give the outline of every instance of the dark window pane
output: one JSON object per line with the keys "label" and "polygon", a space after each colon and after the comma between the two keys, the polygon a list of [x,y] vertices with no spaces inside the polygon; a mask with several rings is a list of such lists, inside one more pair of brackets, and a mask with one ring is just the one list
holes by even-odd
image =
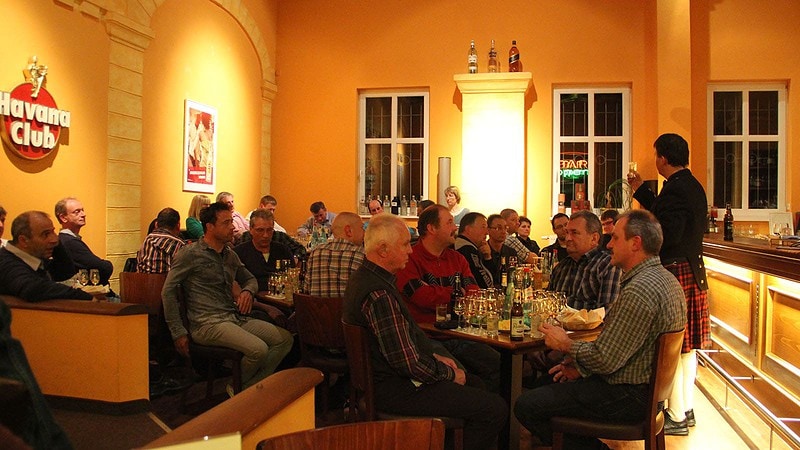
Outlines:
{"label": "dark window pane", "polygon": [[423,144],[398,144],[398,153],[397,178],[398,196],[401,200],[404,194],[409,202],[413,195],[417,200],[422,199],[423,175],[423,151],[424,147]]}
{"label": "dark window pane", "polygon": [[749,162],[748,183],[749,205],[749,209],[776,209],[778,206],[778,168],[777,164],[778,158],[778,146],[777,142],[751,142],[749,150]]}
{"label": "dark window pane", "polygon": [[365,134],[366,138],[391,138],[391,97],[383,97],[381,98],[366,98],[366,127]]}
{"label": "dark window pane", "polygon": [[588,136],[588,94],[561,94],[561,136]]}
{"label": "dark window pane", "polygon": [[596,143],[595,148],[594,173],[594,207],[619,208],[627,206],[623,204],[624,196],[623,185],[620,180],[623,178],[622,165],[622,143]]}
{"label": "dark window pane", "polygon": [[742,135],[742,92],[714,92],[714,135]]}
{"label": "dark window pane", "polygon": [[778,91],[754,91],[749,93],[749,126],[751,135],[778,135]]}
{"label": "dark window pane", "polygon": [[386,195],[390,195],[391,183],[391,144],[366,144],[365,173],[365,187],[366,195],[370,198],[377,196],[382,199]]}
{"label": "dark window pane", "polygon": [[566,197],[565,204],[569,206],[574,198],[575,184],[581,183],[586,186],[588,178],[588,143],[568,143],[561,143],[559,181],[560,193],[564,193]]}
{"label": "dark window pane", "polygon": [[622,94],[595,94],[595,136],[622,136],[623,132]]}
{"label": "dark window pane", "polygon": [[420,96],[412,97],[398,97],[398,138],[419,138],[424,137],[424,97]]}
{"label": "dark window pane", "polygon": [[729,202],[733,208],[738,209],[742,207],[742,146],[741,142],[714,142],[714,157],[713,161],[714,183],[714,190],[713,201],[716,206],[723,207]]}

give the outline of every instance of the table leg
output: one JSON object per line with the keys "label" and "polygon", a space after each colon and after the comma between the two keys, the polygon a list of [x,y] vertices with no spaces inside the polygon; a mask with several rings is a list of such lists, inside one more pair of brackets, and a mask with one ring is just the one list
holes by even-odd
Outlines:
{"label": "table leg", "polygon": [[500,434],[499,443],[499,449],[518,450],[520,445],[520,424],[514,415],[514,405],[522,390],[522,380],[523,358],[523,354],[514,354],[510,352],[501,352],[501,395],[507,402],[509,406],[509,418],[508,429]]}

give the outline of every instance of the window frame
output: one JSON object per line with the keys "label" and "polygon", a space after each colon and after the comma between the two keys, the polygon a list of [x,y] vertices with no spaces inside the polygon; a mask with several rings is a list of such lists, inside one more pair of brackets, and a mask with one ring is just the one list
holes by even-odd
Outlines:
{"label": "window frame", "polygon": [[[737,220],[755,221],[768,221],[771,213],[785,211],[787,204],[787,165],[787,104],[788,88],[786,83],[776,82],[743,82],[739,83],[709,83],[707,89],[707,149],[706,153],[707,169],[707,195],[709,204],[714,203],[714,142],[742,142],[742,166],[741,170],[742,196],[742,208],[735,208],[731,210]],[[765,142],[777,142],[778,146],[777,181],[777,191],[778,195],[776,209],[750,209],[749,204],[749,159],[750,145],[752,141]],[[778,91],[778,135],[749,135],[749,93],[754,91]],[[714,92],[742,92],[742,135],[714,135],[714,96]],[[723,210],[726,205],[714,205]]]}
{"label": "window frame", "polygon": [[[392,162],[391,166],[390,199],[396,194],[399,199],[403,194],[397,192],[398,145],[407,144],[422,144],[423,148],[422,163],[422,191],[417,201],[428,198],[429,185],[430,133],[430,94],[428,89],[400,89],[392,90],[372,89],[358,90],[358,169],[359,179],[355,202],[359,207],[362,197],[366,203],[366,149],[368,144],[390,144]],[[423,110],[424,114],[423,125],[424,137],[406,138],[397,138],[398,97],[423,97]],[[366,104],[368,98],[391,98],[391,138],[366,138]],[[355,211],[363,211],[360,207]],[[412,198],[406,198],[409,202]]]}
{"label": "window frame", "polygon": [[[560,179],[561,143],[586,143],[589,153],[588,161],[593,164],[595,143],[622,143],[622,170],[625,174],[626,163],[631,162],[631,132],[632,128],[631,99],[631,87],[627,85],[613,85],[611,86],[574,86],[554,87],[553,92],[553,105],[552,109],[553,125],[552,131],[553,139],[552,153],[553,157],[551,216],[558,212],[558,199],[560,192]],[[594,99],[596,94],[622,94],[622,112],[623,120],[621,136],[595,136],[595,104]],[[588,101],[587,136],[561,136],[561,98],[562,94],[588,94]],[[596,195],[594,191],[595,171],[590,169],[588,173],[586,192],[586,198],[591,201],[592,211],[603,206],[595,204]],[[570,205],[564,205],[568,215],[572,213]]]}

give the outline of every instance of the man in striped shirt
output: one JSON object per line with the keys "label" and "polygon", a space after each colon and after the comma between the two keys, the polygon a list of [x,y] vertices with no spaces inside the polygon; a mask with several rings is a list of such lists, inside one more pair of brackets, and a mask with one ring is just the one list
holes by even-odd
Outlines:
{"label": "man in striped shirt", "polygon": [[169,271],[173,257],[178,250],[186,244],[180,237],[180,217],[179,212],[171,208],[166,208],[160,211],[156,219],[156,229],[146,237],[137,255],[137,271],[144,273],[165,273]]}

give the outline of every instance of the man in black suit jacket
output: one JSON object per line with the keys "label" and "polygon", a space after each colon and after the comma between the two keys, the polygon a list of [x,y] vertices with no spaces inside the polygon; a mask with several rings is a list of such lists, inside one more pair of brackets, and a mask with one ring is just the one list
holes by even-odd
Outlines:
{"label": "man in black suit jacket", "polygon": [[109,261],[96,256],[84,241],[79,233],[82,227],[86,225],[86,214],[82,203],[75,198],[68,197],[57,202],[55,206],[55,214],[62,227],[58,235],[62,246],[66,249],[77,269],[99,269],[100,285],[107,285],[113,271],[113,264]]}
{"label": "man in black suit jacket", "polygon": [[12,223],[12,239],[5,248],[0,249],[0,294],[11,295],[33,302],[51,299],[69,299],[92,300],[92,295],[53,280],[54,271],[50,269],[50,259],[59,241],[51,219],[42,211],[29,211],[19,215]]}
{"label": "man in black suit jacket", "polygon": [[687,303],[688,319],[680,370],[676,373],[675,387],[669,401],[669,407],[665,422],[665,434],[688,435],[688,426],[694,426],[693,392],[696,369],[695,349],[710,346],[710,335],[707,293],[708,288],[702,255],[702,242],[707,223],[707,198],[703,187],[687,167],[689,163],[689,145],[680,135],[668,133],[660,136],[655,142],[655,163],[659,174],[666,178],[660,193],[657,195],[644,185],[640,175],[635,172],[629,174],[628,180],[635,191],[633,196],[644,207],[651,211],[659,221],[663,230],[664,240],[660,253],[662,265],[674,274],[683,287]]}

